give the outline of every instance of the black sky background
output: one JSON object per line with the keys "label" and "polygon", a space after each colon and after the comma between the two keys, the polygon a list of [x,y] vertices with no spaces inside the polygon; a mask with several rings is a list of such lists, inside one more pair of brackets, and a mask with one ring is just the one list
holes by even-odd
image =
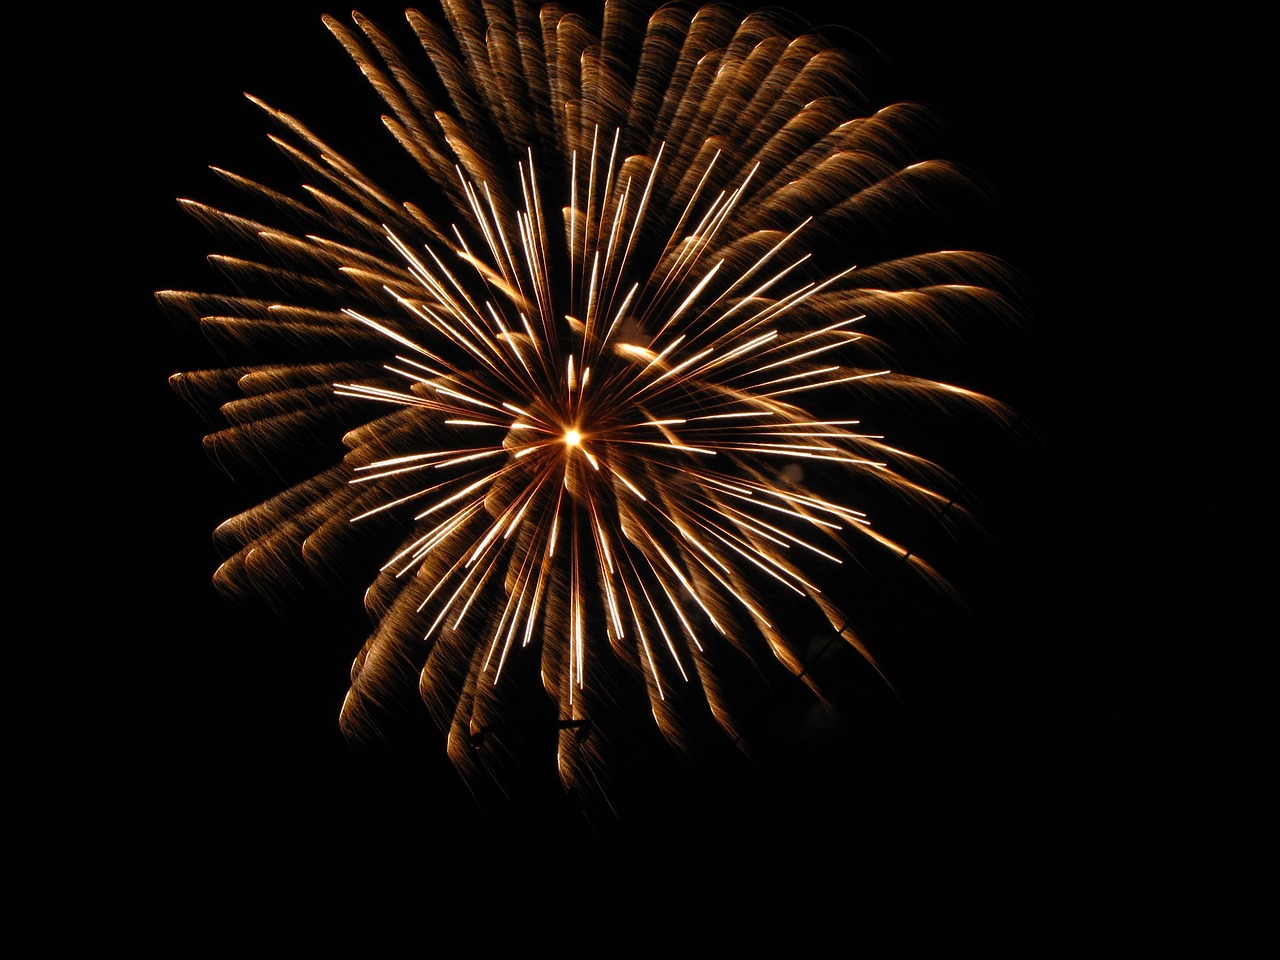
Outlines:
{"label": "black sky background", "polygon": [[[33,800],[29,884],[52,941],[271,950],[383,937],[453,957],[461,945],[557,945],[588,953],[769,943],[809,956],[820,946],[892,954],[930,941],[1045,954],[1107,944],[1139,947],[1243,930],[1263,901],[1251,871],[1275,851],[1261,779],[1275,750],[1263,747],[1266,623],[1258,625],[1261,463],[1242,413],[1253,405],[1261,340],[1247,290],[1267,252],[1244,228],[1266,217],[1266,194],[1232,156],[1247,153],[1249,102],[1264,89],[1247,22],[1126,20],[1070,9],[875,6],[831,15],[813,4],[792,8],[847,27],[883,53],[886,95],[931,103],[946,123],[944,154],[987,184],[992,202],[964,243],[1005,256],[1022,277],[1027,310],[1020,330],[974,330],[957,375],[1024,412],[1019,430],[939,438],[973,495],[990,538],[923,548],[959,586],[963,608],[904,589],[875,599],[866,615],[900,696],[867,680],[840,731],[715,775],[665,773],[620,821],[585,815],[563,797],[502,807],[473,800],[426,731],[386,748],[346,744],[335,723],[350,660],[366,633],[359,607],[316,594],[286,615],[227,603],[212,588],[214,526],[254,502],[204,458],[199,420],[166,386],[169,373],[217,364],[199,335],[159,313],[154,290],[208,288],[214,240],[173,201],[216,194],[210,163],[289,187],[247,90],[327,131],[348,131],[356,158],[364,135],[383,137],[373,100],[310,4],[220,5],[180,13],[124,8],[82,23],[34,22],[26,35],[57,62],[58,78],[25,78],[49,100],[28,145],[34,168],[14,190],[53,199],[41,261],[56,263],[24,332],[41,387],[33,436],[40,499],[16,517],[34,545],[18,605],[40,606],[29,676],[40,705],[16,734]],[[397,7],[363,6],[376,23],[399,24]]]}

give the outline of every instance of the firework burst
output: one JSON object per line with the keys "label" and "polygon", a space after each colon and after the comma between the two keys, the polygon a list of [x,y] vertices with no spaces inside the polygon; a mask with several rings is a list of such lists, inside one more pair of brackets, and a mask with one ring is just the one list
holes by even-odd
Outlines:
{"label": "firework burst", "polygon": [[[216,172],[270,212],[259,220],[183,200],[193,214],[242,245],[240,254],[213,258],[235,281],[235,294],[162,292],[162,302],[194,318],[234,358],[223,368],[175,375],[175,388],[223,419],[205,443],[219,460],[293,460],[302,447],[333,451],[330,466],[221,525],[216,536],[230,551],[215,580],[227,591],[272,594],[375,543],[383,552],[364,599],[375,628],[357,657],[340,722],[356,734],[403,688],[417,686],[463,772],[502,771],[522,730],[549,729],[565,786],[594,786],[606,770],[613,719],[639,709],[676,745],[705,723],[744,744],[731,676],[742,663],[777,664],[821,692],[795,640],[813,635],[806,616],[869,658],[829,590],[842,561],[866,549],[889,552],[933,578],[923,560],[875,529],[871,510],[905,502],[936,511],[952,499],[931,463],[892,446],[857,420],[860,399],[904,397],[1001,409],[983,396],[886,368],[878,335],[913,320],[942,325],[956,309],[1000,309],[994,262],[971,252],[930,252],[854,265],[861,255],[957,176],[949,165],[916,156],[919,108],[864,104],[853,59],[812,34],[791,35],[772,17],[670,6],[641,17],[631,4],[605,3],[601,31],[556,7],[444,1],[444,24],[408,11],[415,50],[356,14],[353,26],[324,21],[386,105],[385,125],[420,173],[420,196],[395,198],[299,120],[254,99],[281,130],[273,139],[304,174],[302,190],[292,196],[222,169]],[[829,271],[831,237],[843,237],[850,265]]]}

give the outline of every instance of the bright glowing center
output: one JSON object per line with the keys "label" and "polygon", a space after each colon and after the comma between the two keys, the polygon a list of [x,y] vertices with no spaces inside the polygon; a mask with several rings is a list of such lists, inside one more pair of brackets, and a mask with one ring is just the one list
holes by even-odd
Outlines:
{"label": "bright glowing center", "polygon": [[575,446],[581,441],[581,433],[576,429],[569,429],[564,436],[565,443],[570,446]]}

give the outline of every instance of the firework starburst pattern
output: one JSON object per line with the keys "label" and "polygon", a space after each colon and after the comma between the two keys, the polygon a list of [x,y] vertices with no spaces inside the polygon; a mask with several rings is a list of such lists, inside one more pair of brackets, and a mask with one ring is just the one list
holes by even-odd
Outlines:
{"label": "firework starburst pattern", "polygon": [[854,57],[769,15],[606,2],[600,29],[559,7],[444,0],[442,19],[408,11],[404,41],[363,18],[324,21],[386,106],[385,126],[417,170],[419,195],[395,196],[301,121],[258,100],[305,182],[291,194],[218,169],[262,219],[183,200],[192,213],[239,246],[213,261],[234,280],[233,293],[162,292],[161,302],[196,320],[230,357],[225,367],[176,375],[175,388],[222,419],[205,443],[219,460],[289,461],[309,447],[332,464],[221,525],[216,538],[229,552],[215,579],[227,591],[275,594],[300,578],[377,549],[364,602],[375,627],[356,658],[340,723],[355,734],[403,690],[417,688],[463,773],[502,772],[522,732],[541,728],[565,786],[591,789],[607,768],[618,717],[636,718],[680,747],[705,725],[739,747],[749,744],[732,681],[743,665],[820,688],[800,646],[819,628],[871,660],[849,626],[848,559],[876,550],[934,577],[923,560],[876,528],[876,511],[915,506],[937,512],[952,498],[941,471],[877,434],[861,409],[884,397],[1001,410],[978,393],[896,372],[884,359],[886,335],[909,323],[943,326],[955,310],[1000,310],[996,263],[968,251],[877,254],[901,217],[917,216],[959,175],[950,165],[916,155],[924,113],[914,105],[865,103]]}

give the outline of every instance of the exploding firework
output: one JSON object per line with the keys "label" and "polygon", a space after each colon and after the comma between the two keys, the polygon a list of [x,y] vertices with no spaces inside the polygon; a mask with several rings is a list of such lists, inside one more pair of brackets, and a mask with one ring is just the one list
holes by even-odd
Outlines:
{"label": "exploding firework", "polygon": [[820,632],[871,658],[849,627],[843,561],[879,550],[934,578],[924,561],[873,526],[873,511],[914,505],[936,513],[952,500],[942,472],[859,422],[862,408],[889,397],[1001,410],[987,397],[887,368],[881,337],[911,322],[942,326],[957,310],[1001,310],[996,263],[973,252],[882,253],[957,175],[949,165],[916,155],[924,114],[916,105],[864,103],[855,59],[811,33],[795,36],[773,17],[669,6],[642,17],[631,4],[605,3],[601,31],[556,7],[445,0],[443,24],[408,10],[411,46],[364,19],[324,21],[386,105],[385,125],[418,171],[417,195],[396,197],[299,120],[254,99],[280,129],[275,141],[306,179],[293,196],[228,171],[216,171],[266,212],[261,220],[182,200],[193,214],[241,246],[213,261],[234,280],[234,293],[162,292],[161,301],[195,319],[233,357],[224,368],[175,375],[176,389],[223,419],[205,444],[221,462],[312,463],[300,451],[319,451],[324,468],[218,527],[229,556],[215,577],[226,591],[277,594],[309,575],[378,549],[364,601],[375,628],[356,658],[340,724],[358,734],[404,689],[417,687],[463,773],[501,773],[524,741],[546,742],[567,788],[599,785],[625,718],[637,717],[679,746],[709,725],[741,747],[752,671],[798,677],[822,694],[803,645]]}

